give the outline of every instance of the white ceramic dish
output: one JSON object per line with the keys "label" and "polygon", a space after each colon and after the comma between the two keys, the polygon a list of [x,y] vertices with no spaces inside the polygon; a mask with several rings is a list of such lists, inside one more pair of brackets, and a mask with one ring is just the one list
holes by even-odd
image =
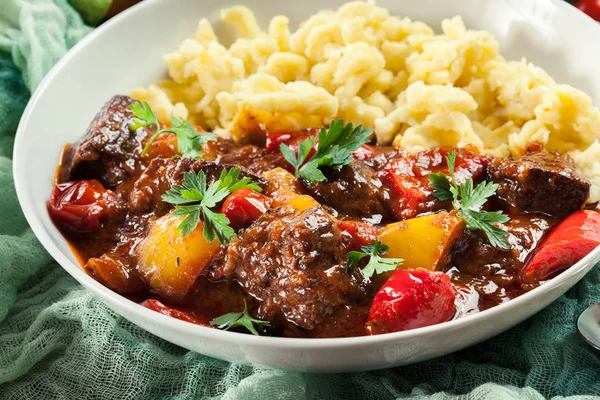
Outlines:
{"label": "white ceramic dish", "polygon": [[[510,328],[541,310],[578,282],[600,259],[600,248],[556,278],[519,298],[476,315],[430,327],[379,336],[335,339],[300,339],[261,337],[206,328],[165,316],[135,304],[106,288],[84,273],[63,238],[51,222],[46,211],[46,202],[52,189],[54,173],[63,145],[77,140],[105,101],[115,94],[126,94],[135,86],[147,84],[162,77],[166,72],[160,56],[178,47],[181,40],[192,35],[201,16],[216,20],[220,9],[239,3],[252,7],[264,27],[271,16],[279,14],[291,16],[293,25],[325,7],[338,7],[342,0],[289,2],[269,0],[146,0],[102,26],[73,48],[52,70],[34,94],[25,111],[18,130],[14,153],[14,170],[17,193],[28,222],[49,253],[79,282],[122,316],[158,336],[186,348],[229,361],[301,371],[346,371],[382,368],[417,362],[450,353],[489,338]],[[466,0],[458,1],[436,0],[379,0],[378,4],[388,7],[394,14],[410,16],[438,27],[443,18],[461,14],[469,27],[491,31],[501,43],[502,52],[509,60],[525,57],[543,67],[559,82],[568,83],[585,90],[598,105],[600,101],[600,74],[596,71],[600,62],[600,25],[560,0]]]}

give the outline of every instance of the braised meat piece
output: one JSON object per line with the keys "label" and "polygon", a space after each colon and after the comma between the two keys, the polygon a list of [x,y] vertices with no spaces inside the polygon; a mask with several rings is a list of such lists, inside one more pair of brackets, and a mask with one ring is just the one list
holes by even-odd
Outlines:
{"label": "braised meat piece", "polygon": [[504,291],[509,287],[519,288],[521,283],[518,277],[524,266],[543,239],[557,223],[557,219],[541,216],[519,216],[512,219],[503,225],[509,233],[508,239],[510,246],[510,250],[505,250],[492,246],[486,236],[480,231],[472,231],[466,230],[462,237],[458,239],[452,251],[452,265],[457,268],[460,273],[465,275],[475,282],[481,281],[481,285],[474,284],[475,289],[480,292],[482,309],[496,304],[498,300],[506,296],[506,293],[496,293],[496,291]]}
{"label": "braised meat piece", "polygon": [[240,166],[257,174],[261,174],[274,168],[279,167],[285,167],[286,163],[280,152],[266,152],[262,149],[253,145],[245,145],[241,146],[225,139],[220,138],[215,142],[210,142],[204,146],[205,149],[203,159],[211,161],[220,164],[232,164]]}
{"label": "braised meat piece", "polygon": [[361,148],[353,153],[354,158],[361,161],[370,168],[376,171],[378,171],[384,167],[391,160],[399,156],[400,153],[398,148],[389,146],[379,146],[375,147],[368,145],[363,145]]}
{"label": "braised meat piece", "polygon": [[499,185],[497,196],[503,205],[508,208],[511,214],[526,214],[533,213],[546,215],[559,218],[563,218],[582,208],[589,196],[590,184],[576,173],[572,160],[567,156],[556,153],[540,151],[515,158],[498,158],[491,162],[488,170],[489,178]]}
{"label": "braised meat piece", "polygon": [[266,182],[258,176],[235,165],[217,164],[213,162],[183,158],[176,159],[170,158],[156,158],[151,161],[148,166],[134,184],[131,191],[129,198],[132,209],[137,212],[148,212],[152,210],[161,215],[170,209],[171,205],[167,204],[162,201],[161,196],[174,185],[180,185],[183,181],[183,173],[192,171],[197,172],[203,170],[207,176],[207,183],[217,180],[224,169],[240,168],[240,178],[249,177],[253,181],[264,187]]}
{"label": "braised meat piece", "polygon": [[[346,255],[341,232],[332,218],[319,205],[299,212],[291,207],[280,207],[265,214],[246,230],[232,240],[208,270],[208,278],[213,281],[236,280],[246,292],[260,303],[257,313],[258,318],[270,321],[276,326],[292,324],[305,330],[313,330],[336,314],[344,313],[364,300],[368,285],[358,270],[349,274],[345,269]],[[356,330],[357,322],[343,319],[336,324],[351,323]],[[369,304],[364,308],[363,324],[366,320]],[[357,325],[362,330],[362,323]]]}
{"label": "braised meat piece", "polygon": [[182,182],[184,172],[191,171],[194,164],[199,163],[199,161],[187,158],[174,159],[172,158],[156,158],[151,161],[148,166],[141,175],[134,183],[129,196],[129,201],[133,211],[139,212],[148,212],[155,208],[162,214],[172,207],[166,204],[162,201],[161,196],[174,184]]}
{"label": "braised meat piece", "polygon": [[329,169],[326,173],[326,181],[319,183],[311,183],[302,179],[300,180],[304,190],[322,204],[329,206],[341,213],[350,216],[362,218],[369,218],[379,215],[385,220],[390,218],[390,213],[386,207],[386,203],[390,197],[373,170],[360,161],[355,161],[339,170]]}
{"label": "braised meat piece", "polygon": [[107,188],[114,189],[134,174],[139,167],[139,156],[142,151],[142,142],[152,132],[152,128],[141,128],[133,133],[129,128],[134,113],[128,108],[135,100],[127,96],[117,95],[107,102],[93,120],[81,141],[69,147],[64,158],[59,177],[61,182],[80,179],[97,179]]}
{"label": "braised meat piece", "polygon": [[[441,172],[449,176],[446,159],[453,149],[447,148],[432,148],[413,155],[400,153],[376,174],[383,184],[389,191],[389,206],[394,217],[399,220],[413,218],[419,214],[452,207],[449,202],[442,202],[433,195],[433,190],[430,186],[429,174]],[[456,149],[455,176],[459,183],[463,182],[472,177],[475,183],[484,179],[488,159],[480,156],[476,152],[466,148]]]}

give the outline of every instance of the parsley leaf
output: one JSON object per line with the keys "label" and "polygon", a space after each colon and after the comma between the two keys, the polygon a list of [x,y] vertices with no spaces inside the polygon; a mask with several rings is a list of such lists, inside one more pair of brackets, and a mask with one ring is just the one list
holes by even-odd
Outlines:
{"label": "parsley leaf", "polygon": [[509,217],[500,211],[492,212],[484,212],[467,209],[462,209],[458,212],[464,219],[468,228],[474,230],[482,230],[486,235],[492,246],[504,249],[509,249],[510,247],[507,240],[508,233],[505,231],[491,224],[494,223],[504,223],[509,221]]}
{"label": "parsley leaf", "polygon": [[315,137],[307,139],[299,143],[297,156],[290,147],[284,144],[280,145],[280,149],[284,157],[294,168],[296,177],[301,176],[309,182],[321,182],[326,180],[325,176],[319,168],[324,166],[339,169],[353,161],[352,152],[356,151],[364,144],[369,142],[369,138],[373,132],[371,128],[364,128],[362,124],[354,127],[352,123],[344,124],[344,121],[340,119],[332,122],[328,129],[322,128],[318,135],[318,139],[317,150],[315,154],[310,160],[306,160],[315,142]]}
{"label": "parsley leaf", "polygon": [[156,131],[147,142],[141,154],[142,157],[147,154],[153,141],[161,134],[167,132],[175,134],[178,140],[178,150],[185,158],[200,158],[202,154],[200,151],[201,145],[218,139],[214,133],[198,133],[191,123],[183,119],[178,119],[172,115],[172,122],[171,127],[161,129],[156,115],[146,101],[140,102],[130,104],[130,108],[135,116],[131,121],[130,130],[134,131],[140,128],[155,125]]}
{"label": "parsley leaf", "polygon": [[211,209],[233,192],[241,188],[245,188],[262,191],[261,187],[246,177],[239,180],[240,168],[233,168],[229,170],[223,169],[219,179],[207,186],[206,174],[201,170],[196,173],[192,172],[184,172],[183,185],[174,185],[166,192],[162,196],[163,201],[176,205],[173,216],[185,219],[177,226],[181,236],[187,236],[197,227],[202,217],[204,224],[203,233],[207,241],[213,242],[217,237],[222,244],[228,243],[235,235],[235,231],[229,225],[230,221],[224,214],[213,212]]}
{"label": "parsley leaf", "polygon": [[215,326],[219,329],[228,330],[231,328],[239,326],[245,328],[253,334],[257,336],[260,335],[254,326],[255,324],[262,327],[269,327],[271,326],[269,322],[253,318],[248,312],[246,301],[244,299],[244,310],[241,312],[234,312],[225,314],[210,321],[211,326]]}
{"label": "parsley leaf", "polygon": [[443,201],[452,200],[453,206],[464,220],[467,227],[472,230],[480,230],[484,232],[492,246],[504,249],[510,248],[507,238],[509,233],[492,224],[504,223],[509,221],[509,217],[500,211],[491,212],[481,211],[481,209],[489,197],[493,196],[498,189],[498,185],[493,182],[488,182],[484,181],[475,187],[472,178],[467,179],[466,181],[458,185],[454,174],[456,155],[456,151],[454,149],[451,154],[447,157],[447,162],[451,180],[442,173],[430,174],[430,187],[434,189],[433,195]]}
{"label": "parsley leaf", "polygon": [[362,251],[352,251],[348,253],[348,258],[346,268],[347,272],[352,272],[359,262],[361,260],[365,257],[370,257],[369,261],[361,271],[361,272],[365,278],[370,278],[375,274],[380,274],[386,272],[395,270],[404,260],[400,258],[385,258],[380,256],[386,253],[390,247],[377,240],[374,243],[360,247]]}
{"label": "parsley leaf", "polygon": [[299,173],[299,169],[302,165],[306,159],[313,147],[316,139],[317,138],[313,137],[306,140],[300,142],[298,148],[298,154],[296,155],[294,151],[287,145],[282,143],[280,146],[280,150],[285,159],[294,167],[297,177]]}
{"label": "parsley leaf", "polygon": [[430,187],[434,189],[433,194],[434,196],[443,201],[453,200],[454,196],[450,190],[450,183],[446,175],[440,173],[438,174],[432,174],[428,177],[430,177]]}
{"label": "parsley leaf", "polygon": [[143,103],[136,102],[131,104],[130,108],[136,118],[132,118],[132,123],[130,129],[135,131],[139,128],[158,124],[157,118],[148,103],[144,101]]}

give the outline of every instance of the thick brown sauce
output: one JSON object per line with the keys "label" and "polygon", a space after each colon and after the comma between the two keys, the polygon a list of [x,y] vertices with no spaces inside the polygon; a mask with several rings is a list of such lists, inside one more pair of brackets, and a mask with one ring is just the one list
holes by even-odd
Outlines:
{"label": "thick brown sauce", "polygon": [[[520,285],[517,281],[517,276],[528,256],[528,252],[517,245],[514,250],[518,253],[519,262],[508,270],[502,268],[494,258],[499,256],[493,252],[483,250],[479,255],[479,264],[472,275],[460,272],[456,266],[451,265],[447,272],[458,288],[456,303],[456,318],[475,313],[507,301],[520,295],[533,287]],[[201,276],[197,281],[193,289],[183,300],[168,302],[160,299],[165,303],[190,313],[203,324],[208,325],[210,320],[225,313],[240,310],[243,306],[244,293],[236,282],[212,282]],[[270,330],[267,334],[306,337],[358,336],[364,334],[364,326],[372,298],[370,294],[359,304],[348,306],[326,325],[310,331],[286,328],[285,332]],[[83,267],[87,260],[101,255],[112,250],[121,240],[132,240],[131,249],[143,236],[126,238],[122,224],[117,223],[108,223],[98,232],[84,234],[63,232]],[[207,158],[224,163],[239,164],[256,173],[261,173],[276,166],[285,165],[279,153],[265,153],[257,146],[240,146],[222,140],[220,146],[210,146],[205,153]],[[375,148],[378,154],[372,163],[385,164],[386,155],[395,155],[395,150],[387,147]],[[140,302],[147,298],[157,298],[151,292],[142,292],[125,295],[133,301]],[[121,185],[128,192],[133,184],[141,175],[143,168],[137,168],[136,173]],[[127,231],[143,231],[145,221],[143,218],[137,226],[135,221],[130,221]],[[386,222],[381,216],[365,219],[371,223],[380,222],[376,226],[380,229]],[[384,276],[373,280],[377,288],[385,282]],[[339,219],[351,218],[332,210]],[[340,321],[351,319],[356,323],[348,324]],[[249,298],[250,308],[258,307]],[[521,221],[525,226],[529,221]],[[147,217],[154,218],[151,212]],[[536,241],[542,238],[539,234]]]}

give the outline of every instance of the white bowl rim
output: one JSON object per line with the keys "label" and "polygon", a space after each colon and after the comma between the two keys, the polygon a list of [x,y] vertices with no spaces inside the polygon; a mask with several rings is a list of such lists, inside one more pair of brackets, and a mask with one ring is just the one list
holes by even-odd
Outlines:
{"label": "white bowl rim", "polygon": [[[46,75],[31,97],[24,111],[18,126],[13,151],[13,174],[16,193],[27,221],[38,239],[51,256],[73,277],[88,290],[102,298],[109,298],[132,314],[136,314],[147,320],[157,319],[172,326],[177,330],[208,340],[215,339],[228,340],[239,345],[273,347],[281,346],[291,349],[345,348],[349,346],[369,346],[376,343],[383,344],[437,334],[444,330],[459,329],[467,325],[482,323],[519,307],[526,306],[545,291],[549,291],[566,283],[594,258],[600,258],[600,245],[584,258],[557,276],[534,289],[516,298],[483,311],[435,325],[404,331],[377,335],[336,338],[298,338],[263,336],[221,330],[191,323],[153,311],[120,295],[100,283],[87,274],[81,266],[69,260],[53,242],[41,221],[37,219],[31,201],[25,194],[24,186],[18,176],[17,166],[25,161],[26,155],[21,149],[24,145],[24,137],[30,115],[34,112],[37,102],[53,79],[78,51],[111,27],[140,9],[153,6],[153,4],[165,0],[145,0],[112,18],[87,35],[68,51]],[[579,18],[579,22],[593,29],[597,29],[600,37],[600,24],[563,0],[549,0],[563,12]],[[527,0],[534,3],[548,2],[548,0]]]}

